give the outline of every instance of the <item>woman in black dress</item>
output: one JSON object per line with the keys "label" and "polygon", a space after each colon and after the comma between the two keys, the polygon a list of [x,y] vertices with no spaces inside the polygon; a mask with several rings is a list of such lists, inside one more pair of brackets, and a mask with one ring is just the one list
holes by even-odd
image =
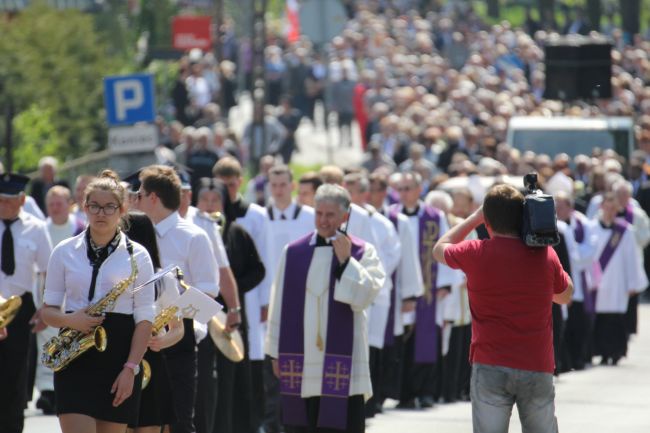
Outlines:
{"label": "woman in black dress", "polygon": [[[182,339],[184,330],[180,319],[175,319],[169,323],[167,332],[152,337],[149,343],[149,348],[143,358],[149,364],[151,375],[148,385],[142,390],[139,412],[137,422],[128,425],[136,433],[159,433],[162,427],[173,424],[176,420],[173,403],[171,396],[171,386],[164,355],[161,349],[172,346]],[[157,271],[161,269],[159,254],[155,231],[152,221],[143,213],[131,211],[128,215],[128,228],[126,232],[130,239],[139,243],[145,247],[151,256],[154,268]],[[178,296],[178,292],[176,280],[170,272],[155,283],[156,311],[157,315],[166,305],[162,305],[162,294],[168,291],[176,292],[171,296]]]}
{"label": "woman in black dress", "polygon": [[[147,281],[153,274],[152,261],[146,249],[128,238],[121,230],[121,221],[126,212],[125,191],[114,171],[106,170],[86,188],[84,209],[88,217],[88,228],[79,235],[62,242],[53,250],[47,270],[42,318],[48,325],[58,328],[70,328],[87,335],[100,325],[106,330],[108,343],[104,352],[91,348],[69,363],[66,367],[55,372],[54,383],[60,427],[64,433],[124,433],[128,423],[136,420],[139,406],[141,382],[140,363],[147,347],[154,317],[154,285],[147,285],[136,291],[132,289]],[[128,285],[102,317],[87,314],[88,307],[98,304],[108,293],[115,293],[120,283]],[[61,310],[65,299],[65,311]]]}

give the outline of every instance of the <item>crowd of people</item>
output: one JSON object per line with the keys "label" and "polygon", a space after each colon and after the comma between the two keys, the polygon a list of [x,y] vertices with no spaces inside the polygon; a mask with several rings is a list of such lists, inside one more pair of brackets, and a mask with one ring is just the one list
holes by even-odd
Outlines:
{"label": "crowd of people", "polygon": [[[1,370],[0,411],[9,431],[22,432],[23,408],[35,385],[40,395],[36,405],[46,413],[59,415],[62,431],[157,431],[169,425],[172,432],[252,432],[364,431],[365,419],[382,413],[386,400],[397,400],[399,408],[419,409],[470,398],[472,346],[472,287],[458,261],[433,259],[432,248],[446,233],[475,216],[490,189],[536,170],[543,190],[555,197],[560,238],[556,256],[575,286],[569,306],[552,305],[553,362],[543,364],[555,374],[587,368],[595,362],[615,366],[627,353],[627,342],[636,331],[638,296],[647,288],[650,268],[650,86],[650,42],[638,38],[627,42],[619,29],[607,29],[614,42],[612,99],[565,103],[544,99],[543,44],[558,33],[527,24],[527,29],[485,25],[464,1],[423,14],[407,8],[412,2],[358,1],[342,34],[323,50],[303,38],[291,44],[272,37],[266,55],[268,109],[257,111],[240,136],[230,127],[229,110],[237,104],[237,69],[250,76],[250,47],[227,32],[227,57],[220,61],[196,51],[181,60],[173,97],[176,121],[158,121],[162,145],[155,152],[159,162],[121,180],[113,172],[79,176],[72,187],[57,175],[56,158],[42,158],[35,181],[12,173],[0,176],[0,216],[4,221],[0,297],[20,296],[23,306],[10,325],[0,329]],[[549,155],[520,152],[504,142],[508,121],[514,115],[597,117],[613,115],[634,117],[637,148],[630,156],[595,147],[590,155]],[[166,331],[154,336],[150,325],[183,286],[169,280],[120,296],[113,311],[100,319],[84,312],[122,280],[135,286],[168,265],[180,266],[186,283],[225,305],[227,331],[242,333],[245,359],[235,363],[216,348],[202,325],[187,317],[169,321]],[[329,166],[295,177],[288,165],[296,149],[309,152],[310,142],[297,143],[295,133],[303,122],[326,124],[330,112],[340,128],[342,147],[360,142],[365,154],[360,166]],[[107,353],[91,351],[55,374],[39,363],[43,345],[64,326],[85,332],[102,323],[111,339]],[[149,386],[141,390],[140,360],[152,366]],[[490,231],[481,223],[467,232],[470,239],[488,239]],[[566,33],[582,31],[583,27],[568,22]],[[316,119],[320,103],[326,119]]]}

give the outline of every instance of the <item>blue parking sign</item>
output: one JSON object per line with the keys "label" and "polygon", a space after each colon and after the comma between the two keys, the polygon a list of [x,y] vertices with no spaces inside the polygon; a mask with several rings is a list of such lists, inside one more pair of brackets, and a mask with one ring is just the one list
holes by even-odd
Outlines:
{"label": "blue parking sign", "polygon": [[104,94],[107,117],[107,121],[110,126],[128,125],[140,122],[153,122],[155,119],[155,110],[153,77],[149,74],[134,74],[132,75],[104,77]]}

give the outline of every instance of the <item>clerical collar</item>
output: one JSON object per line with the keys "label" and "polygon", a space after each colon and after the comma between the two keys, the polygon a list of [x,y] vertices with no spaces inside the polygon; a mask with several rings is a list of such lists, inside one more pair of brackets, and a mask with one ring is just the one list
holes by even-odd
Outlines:
{"label": "clerical collar", "polygon": [[614,224],[613,222],[610,224],[606,224],[604,221],[600,220],[599,221],[599,222],[602,228],[606,229],[610,229],[612,228]]}
{"label": "clerical collar", "polygon": [[250,205],[250,204],[241,198],[239,195],[235,202],[230,202],[226,207],[226,213],[225,211],[226,216],[229,221],[233,221],[239,218],[244,218]]}
{"label": "clerical collar", "polygon": [[327,246],[331,246],[331,242],[336,239],[336,235],[333,236],[328,238],[325,238],[321,236],[316,232],[314,232],[312,239],[311,237],[310,245],[313,245],[317,247]]}
{"label": "clerical collar", "polygon": [[409,217],[412,216],[417,216],[419,212],[420,208],[419,204],[414,208],[408,208],[405,206],[403,206],[402,213]]}

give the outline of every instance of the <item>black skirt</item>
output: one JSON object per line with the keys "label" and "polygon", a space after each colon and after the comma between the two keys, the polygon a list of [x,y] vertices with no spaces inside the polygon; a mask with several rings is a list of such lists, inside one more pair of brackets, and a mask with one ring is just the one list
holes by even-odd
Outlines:
{"label": "black skirt", "polygon": [[111,388],[127,361],[130,350],[131,342],[135,327],[134,319],[132,315],[109,313],[102,324],[106,331],[108,342],[106,350],[101,352],[91,348],[72,362],[64,369],[54,374],[54,382],[57,410],[57,415],[73,413],[86,415],[99,420],[123,424],[133,423],[137,422],[140,400],[142,371],[135,377],[132,395],[117,407],[113,407],[114,394],[111,393]]}
{"label": "black skirt", "polygon": [[172,397],[170,379],[164,355],[160,352],[155,352],[148,350],[143,358],[149,363],[151,370],[151,378],[149,384],[141,393],[138,420],[135,424],[128,423],[130,428],[153,426],[160,426],[169,425],[175,423],[176,419]]}

